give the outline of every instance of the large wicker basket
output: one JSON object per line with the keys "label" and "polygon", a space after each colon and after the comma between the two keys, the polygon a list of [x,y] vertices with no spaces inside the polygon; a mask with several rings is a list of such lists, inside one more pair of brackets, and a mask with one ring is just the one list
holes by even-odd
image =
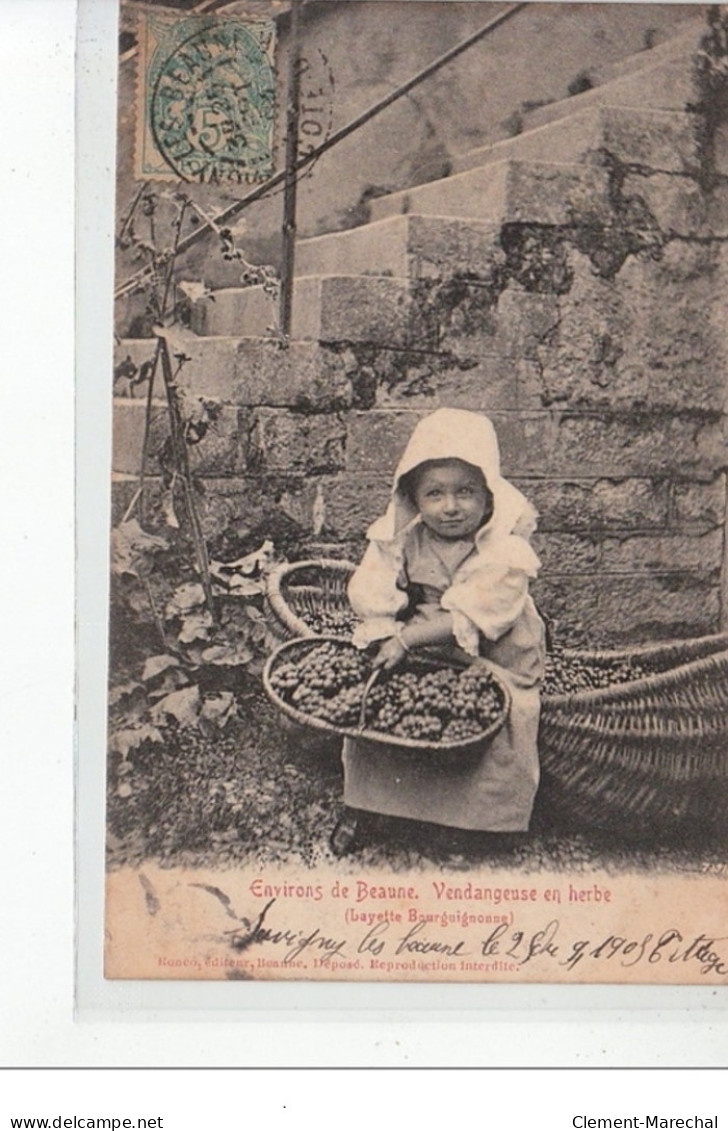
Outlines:
{"label": "large wicker basket", "polygon": [[[291,640],[283,643],[267,658],[263,673],[263,682],[266,693],[279,710],[300,725],[307,726],[339,735],[364,739],[375,744],[395,747],[404,752],[410,751],[420,756],[424,754],[450,765],[480,754],[484,743],[493,738],[503,726],[510,710],[511,698],[508,689],[495,673],[490,674],[501,702],[499,716],[474,737],[446,744],[437,741],[386,734],[366,727],[353,727],[341,726],[303,712],[283,698],[273,685],[272,676],[278,667],[291,661],[310,648],[313,642],[335,641],[343,648],[348,646],[339,638],[326,636]],[[424,658],[411,663],[414,669],[431,670],[437,663]]]}
{"label": "large wicker basket", "polygon": [[321,616],[341,618],[342,630],[333,635],[348,636],[347,626],[354,621],[347,598],[346,587],[354,566],[350,561],[320,558],[281,564],[269,573],[265,600],[269,626],[273,636],[280,641],[317,635]]}
{"label": "large wicker basket", "polygon": [[[725,828],[728,816],[728,632],[689,640],[665,642],[626,649],[561,652],[596,667],[635,660],[647,675],[607,687],[543,696],[539,742],[542,765],[542,804],[580,824],[623,827],[635,831],[669,830],[690,825],[712,829]],[[271,575],[267,603],[273,619],[273,633],[279,638],[315,636],[315,623],[322,610],[332,609],[343,618],[347,607],[346,586],[353,566],[350,562],[320,559],[283,566]]]}
{"label": "large wicker basket", "polygon": [[548,801],[553,808],[582,822],[607,827],[619,822],[636,832],[690,825],[716,830],[725,827],[728,814],[728,634],[717,635],[617,652],[580,653],[580,658],[596,663],[635,659],[652,673],[635,680],[575,694],[544,696],[539,743],[543,770],[542,800]]}

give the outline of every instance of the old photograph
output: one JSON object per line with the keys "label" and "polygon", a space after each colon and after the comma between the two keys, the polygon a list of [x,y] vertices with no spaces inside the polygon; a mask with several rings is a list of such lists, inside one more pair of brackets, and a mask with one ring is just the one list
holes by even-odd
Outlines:
{"label": "old photograph", "polygon": [[522,3],[440,0],[121,0],[119,22],[113,377],[110,566],[105,977],[113,979],[655,984],[725,986],[728,981],[728,447],[728,8],[692,4]]}

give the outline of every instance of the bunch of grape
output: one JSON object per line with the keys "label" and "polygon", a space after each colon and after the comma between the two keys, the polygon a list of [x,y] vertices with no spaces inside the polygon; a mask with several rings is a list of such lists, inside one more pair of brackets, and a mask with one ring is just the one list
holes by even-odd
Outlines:
{"label": "bunch of grape", "polygon": [[604,689],[620,684],[634,681],[650,674],[649,670],[636,660],[590,660],[574,655],[565,655],[560,649],[556,649],[547,656],[543,691],[545,695],[573,694],[594,689]]}
{"label": "bunch of grape", "polygon": [[[379,733],[426,742],[456,743],[474,738],[500,716],[503,704],[501,691],[486,669],[470,668],[459,672],[448,668],[425,670],[415,668],[381,673],[368,695],[366,706],[366,727]],[[273,671],[270,677],[272,686],[284,700],[308,715],[342,727],[353,727],[359,724],[365,683],[371,670],[364,656],[351,645],[331,641],[326,643],[312,643],[310,647]]]}
{"label": "bunch of grape", "polygon": [[270,677],[272,687],[288,702],[306,714],[344,726],[354,725],[358,720],[364,685],[368,672],[366,661],[356,649],[331,642],[313,645],[311,649],[295,660],[291,660],[274,669]]}
{"label": "bunch of grape", "polygon": [[351,637],[357,622],[352,610],[343,608],[341,609],[320,609],[306,616],[306,621],[314,632],[319,635],[330,635],[347,638]]}
{"label": "bunch of grape", "polygon": [[479,734],[481,729],[477,722],[470,720],[454,719],[445,726],[442,732],[442,741],[446,744],[454,744],[474,738]]}
{"label": "bunch of grape", "polygon": [[450,668],[418,674],[412,671],[398,672],[385,678],[371,691],[367,705],[367,724],[374,730],[416,740],[458,742],[475,737],[500,716],[502,709],[502,697],[497,685],[486,669],[467,669],[459,673]]}

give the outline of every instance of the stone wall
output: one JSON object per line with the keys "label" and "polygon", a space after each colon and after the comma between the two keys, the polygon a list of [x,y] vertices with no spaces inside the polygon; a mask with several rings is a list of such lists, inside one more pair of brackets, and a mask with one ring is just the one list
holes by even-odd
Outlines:
{"label": "stone wall", "polygon": [[[598,82],[646,46],[667,41],[695,10],[691,4],[583,4],[534,3],[320,160],[313,176],[304,178],[299,187],[298,226],[302,237],[365,222],[368,198],[446,175],[458,154],[521,130],[531,115],[566,97],[575,82]],[[505,6],[499,3],[416,0],[386,0],[386,19],[378,0],[306,3],[303,34],[304,54],[311,60],[313,84],[325,90],[325,114],[319,115],[324,133],[340,128],[441,54],[477,30]],[[118,175],[117,206],[121,217],[139,187],[133,176],[137,60],[132,54],[122,63],[119,74]],[[247,210],[248,231],[243,244],[253,262],[280,264],[281,195],[277,194]],[[206,240],[189,252],[184,265],[189,278],[204,278],[213,285],[236,285],[240,271],[225,265]],[[201,206],[217,211],[237,195],[203,186],[188,186]],[[135,30],[138,3],[128,1],[122,5],[122,26],[130,42]],[[286,19],[279,19],[278,71],[283,85],[288,36]],[[279,114],[276,158],[279,166],[284,152],[284,113]],[[117,313],[128,324],[139,312],[139,304],[131,302]],[[137,264],[119,255],[119,277],[131,275]],[[245,10],[251,5],[243,0],[225,11]],[[256,0],[252,12],[262,16],[267,7]]]}
{"label": "stone wall", "polygon": [[[370,225],[301,242],[298,254],[307,271],[295,284],[293,340],[286,349],[265,334],[266,300],[256,289],[220,291],[214,302],[199,300],[182,344],[190,359],[181,376],[189,392],[215,401],[215,425],[190,454],[206,491],[200,500],[208,535],[224,548],[271,535],[290,553],[359,556],[368,524],[385,507],[393,466],[417,419],[442,404],[490,414],[500,438],[503,468],[541,512],[536,544],[544,566],[533,592],[562,642],[596,645],[698,635],[728,625],[726,574],[728,151],[720,128],[700,113],[701,88],[681,111],[603,105],[563,117],[544,135],[514,137],[496,156],[483,154],[462,173],[382,198]],[[128,478],[137,471],[144,416],[144,401],[120,398],[116,414],[115,470]],[[150,343],[125,341],[120,353],[142,358]],[[561,162],[544,164],[534,145],[559,155]],[[131,478],[119,491],[119,509],[133,488]],[[694,66],[682,62],[691,83]]]}

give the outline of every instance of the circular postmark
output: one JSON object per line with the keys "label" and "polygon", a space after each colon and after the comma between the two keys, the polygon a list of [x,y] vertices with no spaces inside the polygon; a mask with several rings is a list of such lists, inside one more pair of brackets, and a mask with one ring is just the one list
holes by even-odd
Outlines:
{"label": "circular postmark", "polygon": [[157,63],[157,75],[149,93],[148,112],[155,147],[180,180],[202,183],[224,183],[247,184],[265,181],[272,173],[275,106],[275,72],[268,51],[269,42],[264,32],[253,25],[230,20],[196,28]]}
{"label": "circular postmark", "polygon": [[[298,73],[300,88],[299,120],[298,125],[298,155],[300,159],[314,152],[330,135],[333,125],[333,112],[335,89],[335,84],[328,57],[318,48],[314,47],[299,58]],[[314,166],[315,158],[308,168],[308,172]]]}

